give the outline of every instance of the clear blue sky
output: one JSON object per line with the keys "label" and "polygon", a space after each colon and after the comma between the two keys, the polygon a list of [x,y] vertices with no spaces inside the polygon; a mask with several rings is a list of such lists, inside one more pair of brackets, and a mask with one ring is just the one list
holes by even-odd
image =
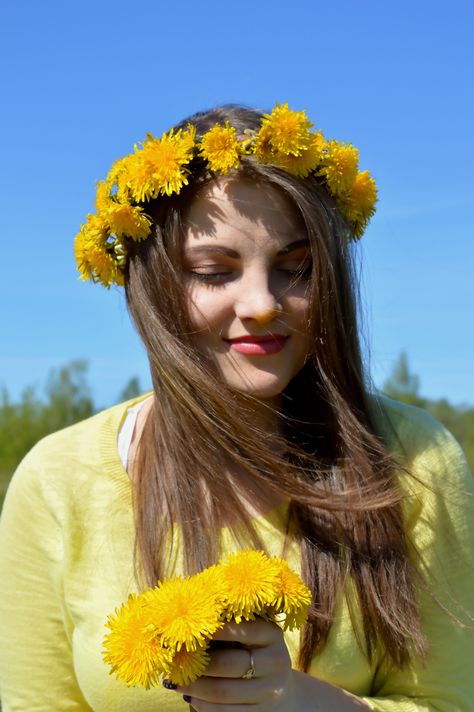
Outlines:
{"label": "clear blue sky", "polygon": [[84,0],[80,3],[12,0],[1,10],[1,172],[1,322],[0,381],[15,399],[29,383],[42,388],[49,370],[80,356],[90,361],[89,379],[98,404],[112,404],[130,376],[139,375],[143,386],[148,385],[146,357],[129,322],[121,293],[78,282],[72,252],[73,238],[92,205],[95,181],[104,176],[114,159],[126,153],[150,131],[158,135],[186,115],[218,103],[239,102],[268,108],[287,100],[296,111],[303,108],[327,136],[351,141],[360,149],[361,167],[372,170],[380,190],[380,206],[362,243],[364,293],[373,379],[379,385],[390,371],[401,350],[407,351],[412,369],[420,376],[424,396],[447,397],[453,402],[474,403],[474,217],[473,2],[343,0],[335,3],[314,0],[178,3]]}

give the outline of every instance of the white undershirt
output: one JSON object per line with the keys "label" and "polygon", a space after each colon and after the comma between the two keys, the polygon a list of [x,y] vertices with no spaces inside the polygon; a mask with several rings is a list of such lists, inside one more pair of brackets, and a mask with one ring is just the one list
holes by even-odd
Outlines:
{"label": "white undershirt", "polygon": [[150,400],[151,396],[140,402],[128,409],[125,419],[119,431],[117,442],[119,456],[123,465],[124,469],[127,469],[128,457],[129,452],[134,431],[138,415],[143,406]]}

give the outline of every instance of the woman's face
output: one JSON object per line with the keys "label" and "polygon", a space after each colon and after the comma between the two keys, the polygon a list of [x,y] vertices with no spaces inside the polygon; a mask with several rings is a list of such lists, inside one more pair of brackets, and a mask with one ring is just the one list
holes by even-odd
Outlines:
{"label": "woman's face", "polygon": [[216,365],[218,371],[227,384],[235,390],[262,399],[278,399],[279,395],[303,366],[310,347],[308,331],[309,293],[307,276],[298,274],[310,255],[309,245],[303,225],[289,201],[272,186],[250,182],[243,179],[221,179],[216,183],[207,185],[193,202],[185,216],[184,258],[185,282],[191,320],[197,348]]}

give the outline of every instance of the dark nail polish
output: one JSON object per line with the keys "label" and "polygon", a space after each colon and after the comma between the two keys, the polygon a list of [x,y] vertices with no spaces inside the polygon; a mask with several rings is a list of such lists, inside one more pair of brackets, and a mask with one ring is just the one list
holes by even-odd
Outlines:
{"label": "dark nail polish", "polygon": [[164,679],[162,685],[167,689],[171,690],[175,690],[177,689],[177,685],[171,682],[172,681],[168,679]]}
{"label": "dark nail polish", "polygon": [[183,699],[186,703],[190,703],[192,698],[190,697],[192,696],[187,695],[183,695]]}

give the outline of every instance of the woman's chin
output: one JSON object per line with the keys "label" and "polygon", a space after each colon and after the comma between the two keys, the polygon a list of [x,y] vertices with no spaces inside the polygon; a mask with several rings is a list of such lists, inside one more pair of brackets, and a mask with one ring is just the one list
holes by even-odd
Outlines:
{"label": "woman's chin", "polygon": [[258,383],[227,383],[234,391],[260,400],[269,401],[279,399],[282,393],[288,384],[273,380],[272,382]]}

